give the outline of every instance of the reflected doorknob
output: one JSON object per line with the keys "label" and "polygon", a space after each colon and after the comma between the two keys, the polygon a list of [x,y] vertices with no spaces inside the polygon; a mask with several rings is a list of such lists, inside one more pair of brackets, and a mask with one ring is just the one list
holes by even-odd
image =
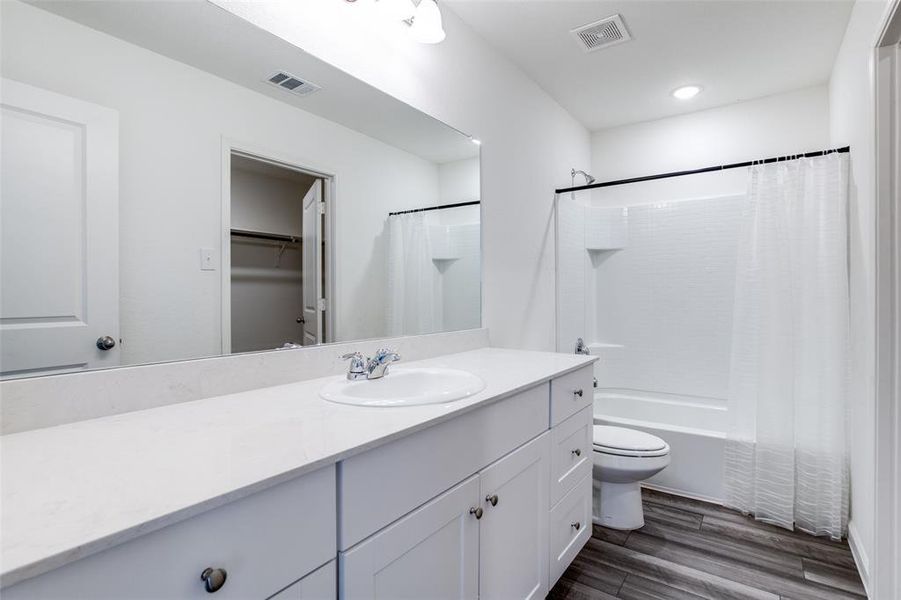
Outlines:
{"label": "reflected doorknob", "polygon": [[108,351],[115,347],[116,343],[116,340],[110,336],[103,336],[97,339],[96,344],[97,348],[103,351]]}
{"label": "reflected doorknob", "polygon": [[301,324],[305,323],[305,321],[304,317],[301,316],[296,319],[296,323]]}

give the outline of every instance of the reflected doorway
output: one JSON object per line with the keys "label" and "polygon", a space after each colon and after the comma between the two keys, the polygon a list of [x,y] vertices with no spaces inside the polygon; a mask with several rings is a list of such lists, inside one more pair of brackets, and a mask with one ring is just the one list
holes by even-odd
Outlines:
{"label": "reflected doorway", "polygon": [[314,172],[288,166],[245,154],[232,152],[230,157],[229,232],[229,262],[228,266],[230,307],[228,352],[234,353],[298,347],[325,342],[325,241],[324,236],[325,200],[329,179]]}

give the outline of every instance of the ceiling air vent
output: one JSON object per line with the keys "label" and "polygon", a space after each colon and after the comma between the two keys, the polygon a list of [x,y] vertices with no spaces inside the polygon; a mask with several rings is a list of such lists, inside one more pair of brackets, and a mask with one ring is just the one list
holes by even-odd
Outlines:
{"label": "ceiling air vent", "polygon": [[628,41],[632,39],[621,16],[618,14],[574,29],[570,32],[574,37],[581,48],[586,52],[590,52]]}
{"label": "ceiling air vent", "polygon": [[321,89],[321,87],[311,82],[300,79],[286,72],[280,71],[271,76],[266,80],[270,84],[297,95],[304,96]]}

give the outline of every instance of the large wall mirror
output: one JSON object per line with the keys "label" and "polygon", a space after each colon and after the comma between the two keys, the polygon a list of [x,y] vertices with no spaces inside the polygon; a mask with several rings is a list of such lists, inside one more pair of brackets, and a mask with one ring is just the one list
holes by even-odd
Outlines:
{"label": "large wall mirror", "polygon": [[0,5],[2,68],[2,155],[0,159],[0,377],[11,378],[372,338],[480,327],[480,197],[479,148],[475,140],[320,61],[288,43],[203,0],[172,2],[102,0],[89,2],[4,0]]}

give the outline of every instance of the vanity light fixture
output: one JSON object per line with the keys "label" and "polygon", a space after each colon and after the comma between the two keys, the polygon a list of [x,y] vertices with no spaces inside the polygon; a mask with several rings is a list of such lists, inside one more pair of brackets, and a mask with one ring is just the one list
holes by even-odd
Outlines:
{"label": "vanity light fixture", "polygon": [[[446,36],[443,26],[441,13],[436,0],[418,0],[418,4],[411,0],[376,0],[376,6],[383,16],[389,21],[401,21],[408,26],[411,37],[420,43],[433,44],[439,43],[444,40]],[[350,3],[357,0],[345,0]]]}
{"label": "vanity light fixture", "polygon": [[410,26],[410,32],[413,38],[420,43],[433,44],[439,43],[444,40],[446,36],[443,26],[440,10],[435,0],[420,0],[413,16],[408,22]]}
{"label": "vanity light fixture", "polygon": [[414,17],[416,7],[411,0],[377,0],[377,6],[384,14],[387,19],[395,21],[408,21]]}
{"label": "vanity light fixture", "polygon": [[694,97],[702,91],[702,87],[695,85],[688,85],[677,88],[671,93],[676,98],[682,100],[686,100],[690,99]]}

